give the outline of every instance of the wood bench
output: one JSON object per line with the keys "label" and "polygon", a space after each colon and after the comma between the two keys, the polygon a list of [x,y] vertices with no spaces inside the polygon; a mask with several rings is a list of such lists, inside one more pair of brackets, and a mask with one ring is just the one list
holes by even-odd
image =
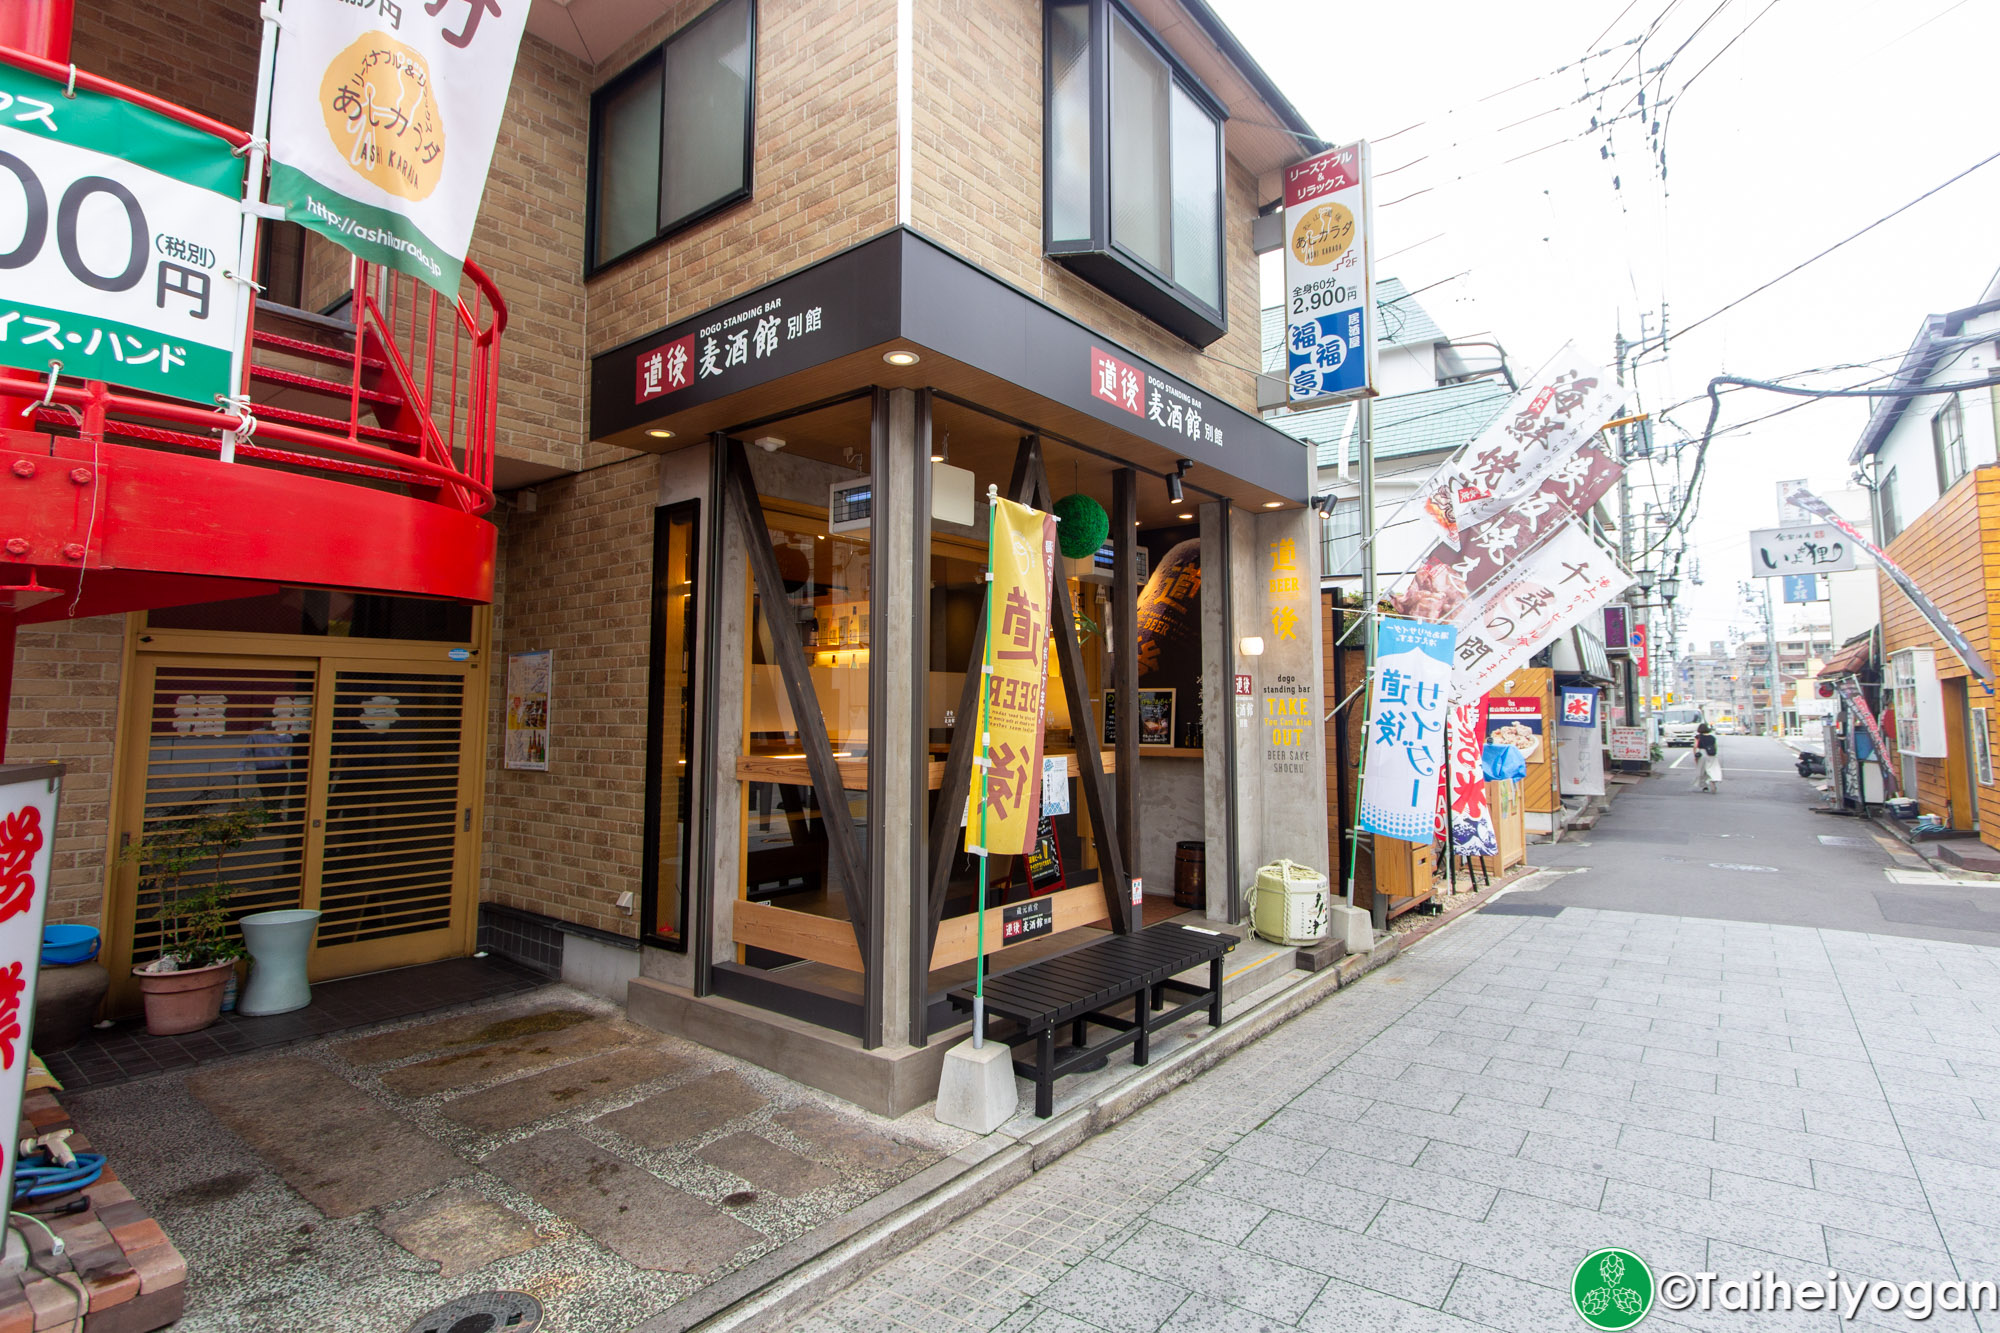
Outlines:
{"label": "wood bench", "polygon": [[[1036,1116],[1052,1115],[1054,1079],[1083,1068],[1124,1045],[1133,1045],[1135,1065],[1149,1063],[1149,1035],[1205,1007],[1212,1027],[1222,1023],[1222,958],[1237,942],[1228,934],[1166,922],[1129,935],[1111,935],[1075,949],[987,978],[984,998],[989,1038],[1006,1040],[1014,1048],[1034,1044],[1034,1061],[1014,1060],[1015,1070],[1036,1083]],[[1058,1062],[1055,1053],[1055,1032],[1069,1023],[1074,1051]],[[1210,966],[1207,987],[1172,978],[1205,962]],[[974,992],[968,985],[948,992],[954,1006],[972,1009]],[[1085,1041],[1090,1023],[1112,1030],[1112,1035],[1091,1046]],[[1017,1025],[1013,1035],[1001,1039],[993,1030],[995,1018]],[[1111,1011],[1126,1000],[1133,1001],[1130,1019]],[[1169,1010],[1163,1007],[1169,992],[1185,1001]]]}

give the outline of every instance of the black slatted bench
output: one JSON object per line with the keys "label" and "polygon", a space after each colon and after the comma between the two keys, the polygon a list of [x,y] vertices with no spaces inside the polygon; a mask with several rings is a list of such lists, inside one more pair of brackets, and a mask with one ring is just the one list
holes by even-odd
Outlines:
{"label": "black slatted bench", "polygon": [[[1014,1060],[1015,1070],[1036,1083],[1036,1116],[1046,1118],[1052,1114],[1054,1079],[1083,1068],[1124,1045],[1133,1045],[1135,1065],[1149,1063],[1149,1035],[1205,1007],[1212,1027],[1222,1023],[1222,958],[1237,942],[1227,934],[1167,922],[1127,935],[1111,935],[1078,948],[987,978],[984,996],[989,1038],[1007,1040],[1013,1048],[1035,1045],[1034,1061]],[[1063,1024],[1071,1024],[1074,1052],[1058,1062],[1055,1055],[1055,1033]],[[1206,988],[1172,978],[1205,962],[1210,966]],[[960,1009],[973,1008],[974,992],[968,985],[948,992],[951,1002]],[[1090,1023],[1112,1030],[1112,1035],[1091,1046],[1084,1042]],[[1017,1030],[1003,1039],[993,1032],[994,1019],[1012,1022]],[[1111,1009],[1129,999],[1133,1003],[1129,1020]],[[1169,1011],[1163,1005],[1169,993],[1185,999]]]}

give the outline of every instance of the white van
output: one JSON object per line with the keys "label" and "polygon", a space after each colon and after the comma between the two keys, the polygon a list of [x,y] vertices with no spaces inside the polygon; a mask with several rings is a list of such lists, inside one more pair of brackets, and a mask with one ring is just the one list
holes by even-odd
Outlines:
{"label": "white van", "polygon": [[1665,709],[1659,714],[1661,739],[1665,746],[1693,746],[1697,729],[1706,719],[1701,708],[1690,706],[1678,706]]}

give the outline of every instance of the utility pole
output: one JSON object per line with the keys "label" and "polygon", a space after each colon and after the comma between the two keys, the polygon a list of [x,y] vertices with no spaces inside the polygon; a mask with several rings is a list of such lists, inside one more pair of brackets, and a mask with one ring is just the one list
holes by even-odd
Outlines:
{"label": "utility pole", "polygon": [[[1360,549],[1366,673],[1372,683],[1376,666],[1377,590],[1375,539],[1379,532],[1375,508],[1375,473],[1372,436],[1372,397],[1363,396],[1358,402],[1359,499],[1368,528]],[[1387,930],[1388,894],[1374,891],[1371,895],[1371,924],[1375,930]],[[1363,836],[1358,827],[1352,835],[1358,839]],[[1352,905],[1351,886],[1347,902]]]}
{"label": "utility pole", "polygon": [[1771,701],[1771,735],[1783,735],[1783,704],[1781,696],[1781,676],[1774,604],[1771,594],[1771,579],[1764,579],[1763,595],[1767,637],[1769,686]]}
{"label": "utility pole", "polygon": [[[1625,472],[1621,470],[1618,483],[1619,509],[1618,523],[1621,563],[1628,571],[1632,565],[1633,547],[1630,518],[1630,486]],[[1628,643],[1620,646],[1627,650],[1623,657],[1624,705],[1624,723],[1628,726],[1638,725],[1636,671]],[[1622,338],[1622,326],[1615,335],[1615,378],[1620,390],[1625,386],[1625,360],[1628,343]],[[1629,426],[1619,426],[1618,431],[1618,462],[1629,467]],[[1632,606],[1629,592],[1626,596],[1628,624],[1635,622],[1640,612]],[[1621,416],[1628,414],[1622,396],[1618,410]]]}

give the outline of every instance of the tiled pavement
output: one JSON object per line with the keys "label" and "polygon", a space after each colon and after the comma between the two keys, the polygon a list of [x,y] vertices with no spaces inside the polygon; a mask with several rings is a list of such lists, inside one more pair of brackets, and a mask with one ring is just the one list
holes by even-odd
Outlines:
{"label": "tiled pavement", "polygon": [[44,1056],[51,1072],[70,1092],[110,1086],[149,1075],[192,1067],[248,1053],[296,1044],[350,1029],[412,1017],[441,1009],[497,999],[548,985],[549,977],[497,955],[483,958],[460,958],[316,984],[310,1006],[287,1014],[253,1017],[231,1012],[203,1031],[175,1036],[150,1036],[141,1020],[124,1020],[109,1028],[88,1031],[76,1046]]}
{"label": "tiled pavement", "polygon": [[[2000,1264],[2000,952],[1978,946],[1836,931],[1571,908],[1554,917],[1470,916],[834,1297],[799,1326],[811,1333],[978,1330],[1084,1333],[1500,1329],[1528,1333],[1582,1327],[1567,1294],[1576,1263],[1601,1245],[1629,1248],[1660,1270],[1823,1281],[1830,1266],[1850,1280],[1995,1280]],[[1978,1326],[1968,1314],[1935,1313],[1922,1324],[1865,1309],[1851,1325],[1832,1313],[1667,1312],[1656,1306],[1646,1324],[1697,1329]]]}

